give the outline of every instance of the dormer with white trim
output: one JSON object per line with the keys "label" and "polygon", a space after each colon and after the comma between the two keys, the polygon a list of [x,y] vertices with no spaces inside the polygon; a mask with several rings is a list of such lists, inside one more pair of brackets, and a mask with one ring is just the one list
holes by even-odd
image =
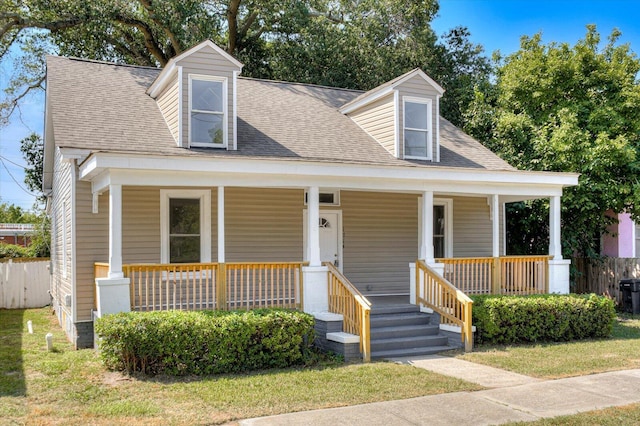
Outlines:
{"label": "dormer with white trim", "polygon": [[237,149],[237,108],[236,103],[237,77],[241,72],[243,65],[209,39],[171,59],[146,92],[155,100],[178,146],[185,148],[218,148],[232,150]]}
{"label": "dormer with white trim", "polygon": [[402,159],[425,160],[439,162],[439,101],[445,90],[420,69],[415,69],[363,94],[340,108],[340,112],[348,116],[377,141],[390,153],[397,158]]}

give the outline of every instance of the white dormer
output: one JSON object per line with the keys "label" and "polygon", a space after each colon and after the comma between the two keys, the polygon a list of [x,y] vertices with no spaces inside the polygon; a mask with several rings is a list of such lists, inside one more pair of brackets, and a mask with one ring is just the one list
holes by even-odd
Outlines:
{"label": "white dormer", "polygon": [[147,91],[150,96],[155,99],[178,146],[186,148],[196,147],[201,148],[219,148],[231,150],[237,149],[237,133],[236,82],[243,65],[208,39],[198,45],[171,59]]}
{"label": "white dormer", "polygon": [[420,69],[415,69],[407,73],[369,91],[341,107],[340,112],[348,116],[396,158],[434,161],[439,162],[439,100],[445,90]]}

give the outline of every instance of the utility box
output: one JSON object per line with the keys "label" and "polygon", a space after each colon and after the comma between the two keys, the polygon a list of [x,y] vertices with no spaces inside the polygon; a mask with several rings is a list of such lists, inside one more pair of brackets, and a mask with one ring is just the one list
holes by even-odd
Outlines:
{"label": "utility box", "polygon": [[619,282],[620,290],[623,296],[623,310],[634,315],[640,314],[640,279],[624,279]]}

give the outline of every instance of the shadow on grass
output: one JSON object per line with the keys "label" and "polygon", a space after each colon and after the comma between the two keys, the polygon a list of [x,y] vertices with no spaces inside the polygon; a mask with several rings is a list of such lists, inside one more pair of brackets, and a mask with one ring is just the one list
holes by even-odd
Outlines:
{"label": "shadow on grass", "polygon": [[327,354],[325,358],[312,365],[296,365],[286,368],[278,368],[258,370],[251,370],[233,373],[225,373],[206,375],[183,375],[151,374],[146,374],[138,372],[132,374],[120,373],[125,377],[141,381],[164,384],[183,383],[224,380],[230,380],[254,377],[265,377],[287,373],[294,373],[298,371],[320,371],[347,367],[350,363],[345,363],[337,357],[335,358]]}
{"label": "shadow on grass", "polygon": [[7,396],[26,396],[26,387],[22,355],[22,334],[24,331],[23,319],[25,310],[21,309],[12,310],[0,309],[0,397]]}

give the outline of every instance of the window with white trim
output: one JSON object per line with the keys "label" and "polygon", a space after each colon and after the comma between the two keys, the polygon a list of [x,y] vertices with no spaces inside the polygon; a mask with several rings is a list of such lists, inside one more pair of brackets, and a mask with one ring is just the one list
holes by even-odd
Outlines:
{"label": "window with white trim", "polygon": [[404,158],[413,159],[432,160],[432,99],[427,99],[403,97],[403,103],[404,107],[403,111],[404,123]]}
{"label": "window with white trim", "polygon": [[224,78],[190,75],[189,80],[189,138],[190,146],[203,147],[227,147],[227,80]]}
{"label": "window with white trim", "polygon": [[211,261],[211,198],[210,191],[204,190],[161,190],[161,239],[162,243],[161,254],[161,263],[195,263]]}

